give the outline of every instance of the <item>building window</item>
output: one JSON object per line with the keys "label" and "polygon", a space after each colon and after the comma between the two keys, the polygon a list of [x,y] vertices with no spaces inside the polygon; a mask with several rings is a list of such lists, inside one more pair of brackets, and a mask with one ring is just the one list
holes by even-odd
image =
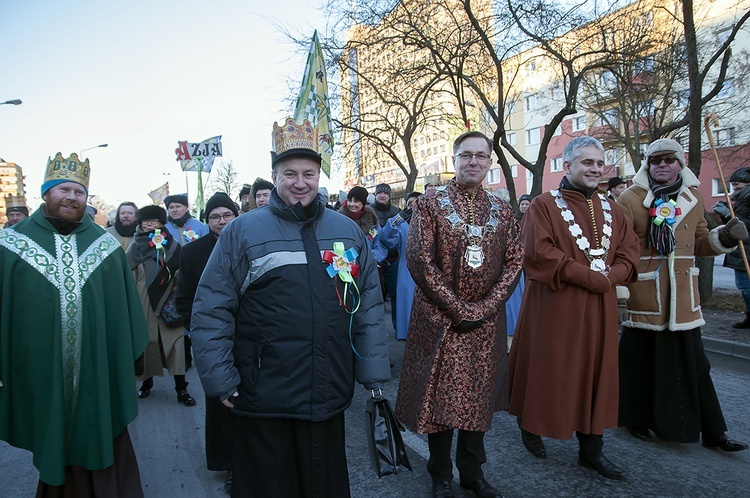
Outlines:
{"label": "building window", "polygon": [[649,56],[638,60],[635,65],[635,70],[636,74],[646,72],[652,72],[654,68],[654,60],[653,56]]}
{"label": "building window", "polygon": [[609,70],[605,70],[601,75],[600,80],[602,85],[607,89],[612,90],[616,88],[617,84],[617,80],[615,74]]}
{"label": "building window", "polygon": [[489,170],[487,178],[487,183],[490,184],[496,184],[500,183],[501,179],[501,170],[498,168],[494,169]]}
{"label": "building window", "polygon": [[735,93],[735,82],[734,78],[726,78],[724,81],[721,89],[717,95],[717,98],[727,98],[733,96]]}
{"label": "building window", "polygon": [[534,145],[540,143],[540,136],[541,128],[538,127],[526,130],[526,141],[527,145]]}
{"label": "building window", "polygon": [[558,125],[553,133],[553,136],[561,136],[562,132],[562,129],[560,125]]}
{"label": "building window", "polygon": [[526,64],[526,70],[527,74],[531,74],[535,72],[537,67],[535,61],[530,61],[530,62]]}
{"label": "building window", "polygon": [[533,174],[531,170],[527,169],[526,170],[526,179],[531,179],[533,178]]}
{"label": "building window", "polygon": [[525,98],[526,110],[529,111],[533,111],[538,109],[538,99],[537,94],[531,94],[533,95],[529,95]]}
{"label": "building window", "polygon": [[653,101],[643,101],[636,104],[636,110],[638,118],[652,117],[655,113],[655,107]]}
{"label": "building window", "polygon": [[610,126],[616,129],[618,128],[619,120],[619,113],[617,109],[613,108],[602,111],[600,117],[600,124],[603,126]]}
{"label": "building window", "polygon": [[605,165],[614,165],[618,163],[620,158],[620,151],[617,149],[606,149],[605,152]]}
{"label": "building window", "polygon": [[557,158],[552,158],[550,164],[550,172],[559,172],[563,171],[563,162],[562,157],[555,157]]}
{"label": "building window", "polygon": [[514,179],[515,178],[518,176],[518,164],[515,164],[511,166],[511,175]]}
{"label": "building window", "polygon": [[506,136],[508,144],[514,147],[517,143],[517,140],[516,133],[508,133]]}
{"label": "building window", "polygon": [[556,86],[551,88],[551,98],[553,101],[557,101],[564,100],[562,89]]}
{"label": "building window", "polygon": [[515,112],[516,103],[515,100],[512,100],[506,103],[506,114],[511,114]]}
{"label": "building window", "polygon": [[678,108],[683,108],[689,106],[689,101],[690,93],[688,89],[676,92],[675,101],[675,106]]}
{"label": "building window", "polygon": [[445,144],[441,144],[443,145],[440,145],[440,151],[441,153],[445,153],[446,148]]}
{"label": "building window", "polygon": [[735,128],[730,128],[716,130],[715,134],[716,146],[719,147],[729,147],[735,145]]}
{"label": "building window", "polygon": [[[724,197],[725,195],[723,187],[721,182],[719,178],[713,178],[712,181],[712,191],[711,196],[714,197],[720,197],[718,196]],[[731,184],[727,184],[730,190],[730,196],[732,193],[732,189]]]}
{"label": "building window", "polygon": [[585,116],[577,116],[572,119],[573,128],[573,131],[579,131],[584,130],[586,129]]}

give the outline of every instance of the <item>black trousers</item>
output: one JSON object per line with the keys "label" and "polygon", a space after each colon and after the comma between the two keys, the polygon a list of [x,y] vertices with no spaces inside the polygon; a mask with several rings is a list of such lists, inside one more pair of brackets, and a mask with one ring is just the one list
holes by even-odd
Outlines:
{"label": "black trousers", "polygon": [[686,331],[651,331],[624,327],[619,348],[620,381],[619,422],[620,426],[651,428],[661,440],[681,442],[698,442],[700,432],[711,437],[726,432],[726,425],[715,389],[710,374],[710,363],[705,353],[699,328]]}
{"label": "black trousers", "polygon": [[232,470],[232,448],[235,435],[235,416],[230,409],[223,405],[218,398],[205,396],[205,416],[206,424],[205,428],[206,458],[208,470],[215,471]]}
{"label": "black trousers", "polygon": [[[484,445],[484,432],[478,432],[458,430],[456,456],[456,465],[459,471],[461,481],[468,482],[483,479],[482,464],[486,463],[486,455]],[[430,455],[427,465],[427,469],[433,480],[452,480],[452,463],[450,454],[454,430],[450,429],[436,433],[428,434],[428,443]]]}
{"label": "black trousers", "polygon": [[290,498],[299,497],[350,498],[349,480],[345,449],[344,413],[340,413],[325,421],[319,422],[285,419],[260,419],[235,416],[235,433],[233,451],[233,478],[231,494],[233,498],[259,497]]}

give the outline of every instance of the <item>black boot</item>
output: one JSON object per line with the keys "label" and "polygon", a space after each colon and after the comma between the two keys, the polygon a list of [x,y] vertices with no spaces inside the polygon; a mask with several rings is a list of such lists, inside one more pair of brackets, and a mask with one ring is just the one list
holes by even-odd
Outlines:
{"label": "black boot", "polygon": [[626,477],[626,472],[608,460],[602,453],[603,439],[602,435],[575,433],[579,441],[579,452],[578,465],[594,469],[601,475],[607,478],[617,480],[622,480]]}
{"label": "black boot", "polygon": [[750,329],[750,312],[746,312],[744,320],[740,322],[736,323],[732,325],[732,328],[737,329]]}
{"label": "black boot", "polygon": [[142,399],[147,397],[150,395],[150,391],[153,386],[153,377],[148,377],[150,378],[145,379],[141,385],[138,391],[138,397]]}
{"label": "black boot", "polygon": [[525,448],[534,456],[541,459],[545,459],[547,456],[545,447],[541,437],[538,435],[527,431],[522,428],[520,419],[517,419],[517,424],[521,432],[522,442]]}

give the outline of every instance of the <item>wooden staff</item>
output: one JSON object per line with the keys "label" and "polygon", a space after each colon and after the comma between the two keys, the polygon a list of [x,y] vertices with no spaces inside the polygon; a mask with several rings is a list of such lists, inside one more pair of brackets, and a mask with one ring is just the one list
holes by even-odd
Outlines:
{"label": "wooden staff", "polygon": [[[727,204],[732,218],[734,218],[735,214],[721,165],[716,147],[714,141],[711,125],[719,126],[719,120],[715,113],[708,113],[704,119],[704,124],[711,149],[716,163]],[[739,240],[738,243],[740,249],[742,258],[747,274],[750,275],[750,264],[746,255],[743,241]]]}

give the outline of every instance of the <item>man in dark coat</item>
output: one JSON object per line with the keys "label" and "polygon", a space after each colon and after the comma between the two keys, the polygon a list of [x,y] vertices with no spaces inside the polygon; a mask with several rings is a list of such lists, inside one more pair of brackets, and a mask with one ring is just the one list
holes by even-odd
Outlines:
{"label": "man in dark coat", "polygon": [[[746,228],[750,231],[750,168],[744,167],[733,172],[730,178],[730,182],[734,191],[731,198],[735,216],[745,224]],[[738,329],[750,329],[750,282],[742,254],[742,249],[739,247],[725,256],[723,266],[734,270],[736,287],[742,294],[746,309],[744,320],[734,324],[732,327]],[[731,213],[725,201],[720,201],[712,210],[721,217],[723,223],[727,223],[731,218]],[[747,240],[743,248],[747,256]]]}
{"label": "man in dark coat", "polygon": [[396,409],[397,415],[412,431],[427,433],[430,456],[427,467],[433,481],[432,492],[435,497],[453,497],[451,448],[454,431],[458,428],[456,460],[461,486],[482,497],[501,496],[485,479],[481,467],[486,461],[484,434],[490,429],[493,412],[507,408],[507,354],[504,304],[515,287],[521,268],[523,253],[518,224],[509,204],[497,200],[481,187],[491,164],[491,141],[484,135],[476,131],[463,134],[454,141],[453,149],[456,177],[446,185],[418,198],[407,240],[407,266],[417,286],[414,298]]}
{"label": "man in dark coat", "polygon": [[206,394],[219,398],[236,416],[232,460],[233,472],[232,495],[237,497],[304,496],[328,496],[345,497],[350,495],[344,436],[345,432],[344,411],[351,403],[355,380],[368,389],[380,389],[390,377],[382,299],[373,255],[362,230],[343,216],[326,208],[318,191],[321,161],[316,130],[306,119],[299,125],[290,118],[282,126],[274,125],[272,175],[275,185],[269,205],[241,216],[224,229],[206,267],[195,296],[191,325],[196,363]]}
{"label": "man in dark coat", "polygon": [[[180,277],[178,284],[176,303],[177,310],[185,319],[184,326],[189,332],[194,297],[200,278],[222,230],[239,215],[237,207],[226,193],[217,192],[208,201],[206,205],[207,222],[210,232],[196,241],[183,247],[180,262]],[[206,396],[206,423],[205,432],[207,469],[214,471],[228,471],[225,483],[225,490],[231,491],[231,461],[234,418],[230,411],[226,409],[218,398]]]}
{"label": "man in dark coat", "polygon": [[[391,318],[394,330],[396,326],[397,300],[397,287],[399,263],[399,256],[398,249],[389,249],[385,259],[379,263],[379,269],[382,277],[382,281],[385,285],[384,291],[386,296],[389,297],[391,304]],[[383,227],[387,220],[399,213],[399,209],[391,203],[391,196],[392,192],[391,188],[388,184],[383,183],[376,185],[375,198],[373,208],[378,217],[379,227]]]}

